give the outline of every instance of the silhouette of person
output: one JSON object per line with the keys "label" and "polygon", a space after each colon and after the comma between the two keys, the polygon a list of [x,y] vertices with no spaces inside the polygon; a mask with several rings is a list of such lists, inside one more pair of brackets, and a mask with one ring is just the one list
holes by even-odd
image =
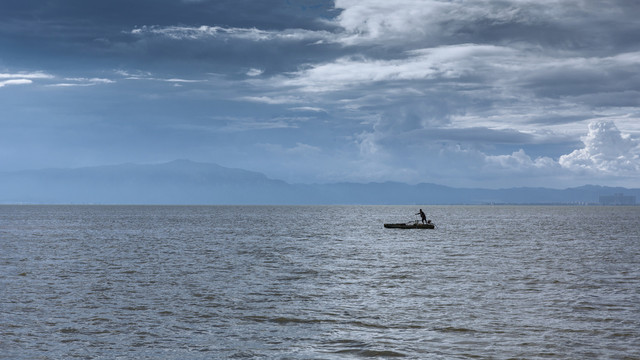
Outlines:
{"label": "silhouette of person", "polygon": [[421,216],[422,223],[425,224],[426,222],[426,216],[422,209],[421,210],[420,208],[419,213],[415,214]]}

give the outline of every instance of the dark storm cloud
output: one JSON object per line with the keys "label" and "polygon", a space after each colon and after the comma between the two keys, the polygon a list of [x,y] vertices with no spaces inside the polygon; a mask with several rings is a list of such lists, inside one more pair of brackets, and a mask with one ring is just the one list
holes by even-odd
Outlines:
{"label": "dark storm cloud", "polygon": [[541,48],[580,51],[593,55],[637,50],[637,34],[640,27],[637,21],[640,7],[635,1],[586,1],[576,0],[540,2],[536,1],[470,1],[448,2],[404,0],[399,4],[392,4],[381,1],[368,1],[364,3],[337,0],[336,6],[344,8],[344,12],[338,17],[338,21],[349,31],[361,34],[365,41],[377,42],[384,39],[396,39],[400,41],[384,44],[388,46],[429,47],[465,43],[524,46],[535,46]]}
{"label": "dark storm cloud", "polygon": [[[549,61],[546,66],[537,67],[535,72],[531,72],[519,79],[522,87],[532,90],[539,96],[548,97],[579,96],[590,94],[605,94],[615,92],[640,92],[640,52],[634,52],[610,57],[600,58],[585,57],[581,58],[576,57]],[[629,105],[633,105],[637,102],[633,102]]]}
{"label": "dark storm cloud", "polygon": [[[454,21],[446,25],[457,41],[466,41],[478,43],[507,44],[528,44],[548,49],[582,52],[588,56],[608,55],[612,52],[623,52],[637,50],[637,40],[634,35],[640,28],[635,20],[640,9],[636,2],[628,1],[573,1],[543,2],[524,2],[519,4],[505,1],[487,4],[487,13],[468,21]],[[491,17],[490,13],[498,14]]]}

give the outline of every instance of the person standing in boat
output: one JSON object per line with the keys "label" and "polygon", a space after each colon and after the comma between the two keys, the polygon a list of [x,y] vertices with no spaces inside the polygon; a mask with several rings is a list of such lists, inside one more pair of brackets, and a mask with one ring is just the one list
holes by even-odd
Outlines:
{"label": "person standing in boat", "polygon": [[425,224],[427,223],[426,218],[426,216],[422,209],[419,209],[419,213],[415,214],[421,216],[422,223]]}

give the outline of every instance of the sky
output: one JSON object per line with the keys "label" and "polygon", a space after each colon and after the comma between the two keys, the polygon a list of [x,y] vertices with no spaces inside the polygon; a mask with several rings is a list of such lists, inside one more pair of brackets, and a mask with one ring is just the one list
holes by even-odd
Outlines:
{"label": "sky", "polygon": [[432,183],[462,187],[495,188],[529,186],[563,188],[591,184],[640,188],[640,2],[623,0],[153,0],[1,0],[0,5],[0,171],[51,168],[69,168],[130,163],[152,164],[185,159],[262,172],[270,177],[293,183],[377,182]]}

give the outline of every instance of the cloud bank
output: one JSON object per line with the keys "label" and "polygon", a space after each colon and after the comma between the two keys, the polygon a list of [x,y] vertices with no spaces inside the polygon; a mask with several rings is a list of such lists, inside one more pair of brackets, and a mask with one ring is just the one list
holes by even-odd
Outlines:
{"label": "cloud bank", "polygon": [[640,171],[640,141],[631,137],[629,134],[622,134],[617,128],[614,123],[610,122],[593,122],[589,124],[589,132],[582,140],[584,144],[584,148],[576,150],[569,154],[559,157],[559,164],[564,168],[580,173],[585,172],[587,173],[620,176],[637,176]]}

